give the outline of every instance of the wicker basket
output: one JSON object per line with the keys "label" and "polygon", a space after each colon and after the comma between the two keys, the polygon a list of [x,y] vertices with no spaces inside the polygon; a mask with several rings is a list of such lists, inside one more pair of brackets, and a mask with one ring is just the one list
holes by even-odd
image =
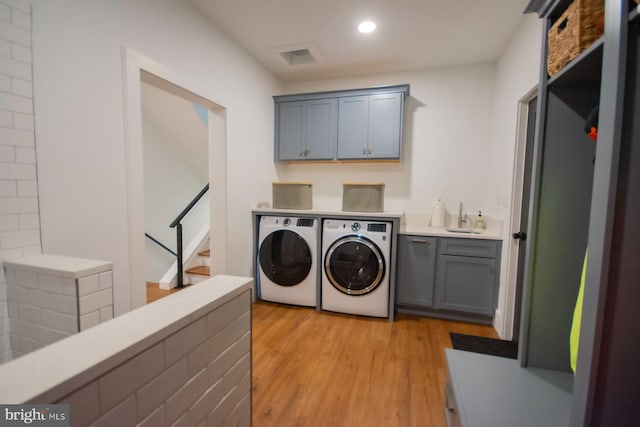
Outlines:
{"label": "wicker basket", "polygon": [[550,76],[554,75],[603,34],[602,20],[604,15],[604,0],[574,0],[567,9],[548,30],[548,46],[547,69]]}
{"label": "wicker basket", "polygon": [[303,210],[312,209],[312,184],[305,182],[272,182],[272,204],[274,209],[294,209]]}
{"label": "wicker basket", "polygon": [[384,193],[385,183],[343,183],[343,192],[342,211],[369,212],[384,212]]}

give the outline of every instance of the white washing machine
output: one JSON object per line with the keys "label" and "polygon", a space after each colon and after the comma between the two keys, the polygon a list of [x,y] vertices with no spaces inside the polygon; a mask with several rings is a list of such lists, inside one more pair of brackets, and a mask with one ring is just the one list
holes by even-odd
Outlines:
{"label": "white washing machine", "polygon": [[306,218],[271,216],[262,216],[260,220],[258,246],[259,282],[259,297],[264,300],[303,306],[317,307],[318,270],[317,265],[317,248],[318,220],[314,218]]}
{"label": "white washing machine", "polygon": [[389,313],[390,274],[389,270],[390,262],[392,227],[392,222],[325,219],[322,226],[322,292],[321,309],[330,311],[379,317],[388,317]]}

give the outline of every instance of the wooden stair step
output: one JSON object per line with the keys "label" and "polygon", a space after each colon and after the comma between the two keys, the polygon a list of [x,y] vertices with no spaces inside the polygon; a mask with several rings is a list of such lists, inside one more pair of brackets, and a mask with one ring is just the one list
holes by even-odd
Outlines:
{"label": "wooden stair step", "polygon": [[147,282],[146,284],[147,304],[157,300],[169,295],[181,289],[178,288],[174,288],[167,290],[159,288],[159,283],[155,282]]}
{"label": "wooden stair step", "polygon": [[205,276],[210,276],[210,267],[208,266],[196,266],[186,270],[185,273],[190,274]]}
{"label": "wooden stair step", "polygon": [[210,250],[206,250],[204,251],[198,252],[198,255],[201,256],[210,257]]}

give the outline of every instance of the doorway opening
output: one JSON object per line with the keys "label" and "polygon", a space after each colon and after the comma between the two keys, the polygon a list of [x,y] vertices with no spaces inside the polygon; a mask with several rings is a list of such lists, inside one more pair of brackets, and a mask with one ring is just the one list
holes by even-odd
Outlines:
{"label": "doorway opening", "polygon": [[143,139],[143,92],[151,90],[161,90],[161,94],[195,105],[199,119],[207,122],[205,147],[198,149],[199,175],[205,175],[199,178],[209,184],[209,198],[208,203],[209,219],[208,236],[209,240],[208,251],[212,255],[210,263],[213,274],[225,274],[226,267],[226,109],[204,96],[206,88],[187,78],[166,68],[130,49],[123,49],[126,159],[127,171],[127,194],[129,237],[130,310],[146,303],[146,289],[147,265],[145,245],[146,210],[153,207],[145,207],[145,166],[145,153]]}
{"label": "doorway opening", "polygon": [[508,246],[506,299],[506,313],[502,338],[518,342],[519,337],[521,307],[526,255],[526,244],[530,202],[531,179],[532,171],[537,110],[537,86],[525,95],[518,103],[518,114],[516,147],[514,159],[514,169],[510,216],[510,240]]}
{"label": "doorway opening", "polygon": [[[185,232],[181,231],[178,243],[176,229],[170,226],[209,182],[208,145],[208,108],[196,102],[180,97],[181,90],[171,83],[162,81],[143,71],[141,75],[141,97],[144,189],[146,280],[147,285],[163,283],[167,289],[174,287],[175,265],[179,249],[184,253],[187,247],[187,261],[196,262],[196,258],[189,249],[194,248],[203,253],[208,247],[209,213],[208,194],[191,208],[184,218]],[[197,259],[198,265],[207,266],[207,257],[203,256],[201,261]]]}

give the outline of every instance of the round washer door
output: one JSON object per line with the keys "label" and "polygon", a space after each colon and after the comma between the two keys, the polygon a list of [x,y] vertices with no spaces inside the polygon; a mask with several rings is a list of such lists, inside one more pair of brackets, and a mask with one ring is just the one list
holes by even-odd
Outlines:
{"label": "round washer door", "polygon": [[277,230],[265,237],[260,246],[259,251],[259,262],[262,270],[267,277],[275,284],[283,286],[295,286],[304,280],[310,272],[312,265],[312,260],[311,251],[306,241],[297,233],[287,230]]}
{"label": "round washer door", "polygon": [[337,240],[328,248],[325,258],[325,274],[334,288],[343,293],[350,295],[363,295],[371,292],[376,289],[383,279],[385,274],[385,261],[379,248],[371,241],[363,236],[351,235]]}

